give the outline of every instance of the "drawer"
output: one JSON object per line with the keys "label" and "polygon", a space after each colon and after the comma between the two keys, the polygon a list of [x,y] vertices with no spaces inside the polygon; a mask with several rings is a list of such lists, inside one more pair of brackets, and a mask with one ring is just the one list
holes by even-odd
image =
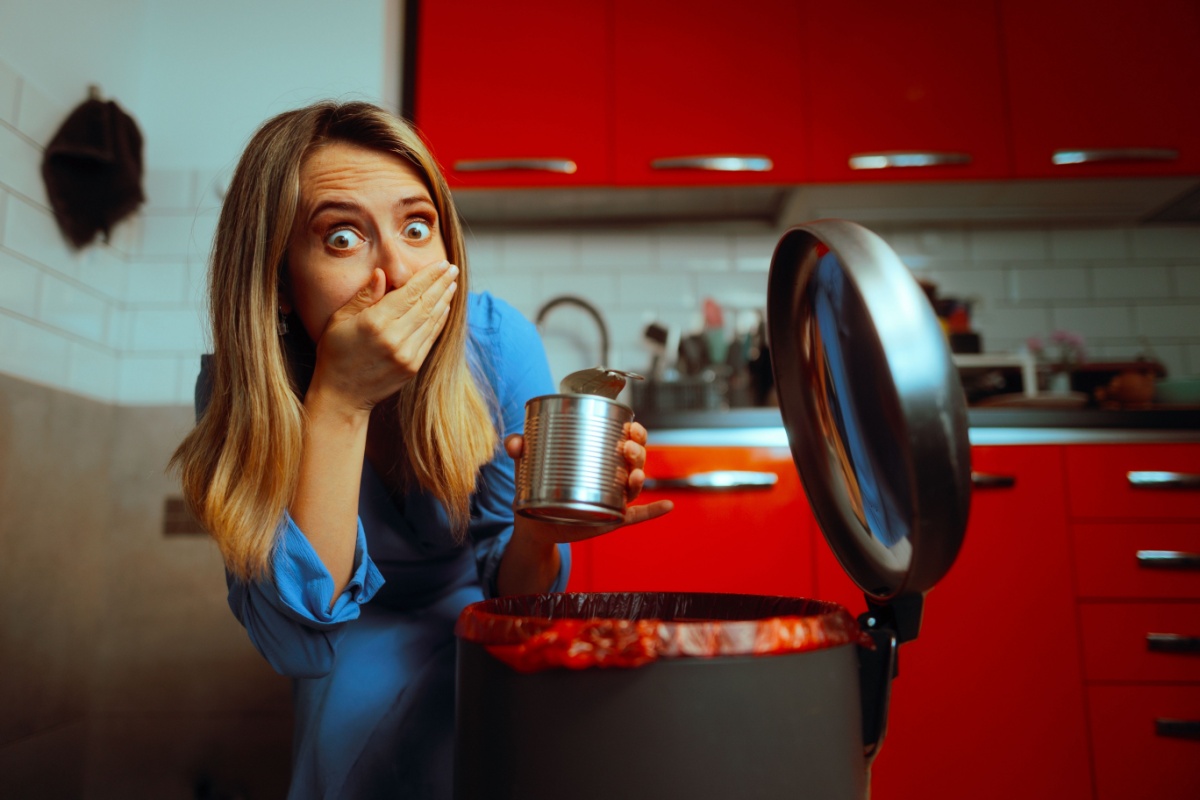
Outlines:
{"label": "drawer", "polygon": [[1133,798],[1153,798],[1157,800],[1195,800],[1200,794],[1200,738],[1188,738],[1186,734],[1200,726],[1200,686],[1091,686],[1088,691],[1097,800],[1129,800]]}
{"label": "drawer", "polygon": [[1200,603],[1081,603],[1079,609],[1083,646],[1085,679],[1089,681],[1200,682]]}
{"label": "drawer", "polygon": [[[1166,445],[1122,445],[1100,444],[1067,447],[1068,508],[1072,518],[1085,519],[1117,518],[1122,519],[1200,519],[1200,444]],[[1138,473],[1146,485],[1136,486],[1129,473]]]}
{"label": "drawer", "polygon": [[1076,523],[1071,525],[1078,596],[1089,598],[1200,599],[1200,523],[1098,523],[1094,524]]}

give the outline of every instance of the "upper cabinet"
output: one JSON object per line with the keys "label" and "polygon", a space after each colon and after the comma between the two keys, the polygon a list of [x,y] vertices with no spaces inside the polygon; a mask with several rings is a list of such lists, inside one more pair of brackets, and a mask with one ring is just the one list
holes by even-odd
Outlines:
{"label": "upper cabinet", "polygon": [[616,0],[613,74],[615,181],[622,185],[765,183],[795,183],[805,180],[806,135],[801,6],[796,0],[767,0],[738,6],[717,0]]}
{"label": "upper cabinet", "polygon": [[1097,3],[1093,0],[1002,0],[1002,28],[1007,65],[1013,153],[1017,177],[1043,177],[1200,174],[1200,105],[1195,99],[1200,80],[1200,59],[1195,51],[1200,40],[1200,4],[1195,0],[1146,0]]}
{"label": "upper cabinet", "polygon": [[418,3],[413,114],[455,187],[663,186],[1034,179],[1059,177],[1200,175],[1200,104],[1191,101],[1200,78],[1200,2],[1193,0],[984,0],[979,2],[852,0],[765,0],[734,6],[712,0],[425,0]]}
{"label": "upper cabinet", "polygon": [[914,0],[904,3],[862,0],[855,2],[813,2],[807,8],[806,33],[796,54],[806,59],[810,100],[811,178],[818,183],[859,180],[992,179],[1009,176],[1004,109],[1003,76],[996,9],[993,2],[946,2],[942,0]]}
{"label": "upper cabinet", "polygon": [[490,0],[439,0],[419,3],[414,120],[443,167],[452,186],[567,186],[602,185],[611,182],[609,93],[611,8],[607,0],[585,0],[567,3],[559,0],[523,0],[507,4]]}

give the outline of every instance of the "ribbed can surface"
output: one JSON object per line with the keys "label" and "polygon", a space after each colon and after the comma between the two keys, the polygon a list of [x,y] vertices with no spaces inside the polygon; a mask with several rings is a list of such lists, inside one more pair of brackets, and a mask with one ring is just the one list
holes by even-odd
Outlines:
{"label": "ribbed can surface", "polygon": [[535,397],[526,403],[524,452],[517,469],[515,511],[525,516],[562,523],[581,524],[605,524],[621,520],[625,510],[625,493],[628,471],[622,451],[626,424],[633,419],[632,408],[597,395],[558,395]]}

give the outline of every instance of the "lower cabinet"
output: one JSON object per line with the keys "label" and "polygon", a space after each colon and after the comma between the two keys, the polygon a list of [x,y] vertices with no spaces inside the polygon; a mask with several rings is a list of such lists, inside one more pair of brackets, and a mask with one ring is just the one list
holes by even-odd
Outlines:
{"label": "lower cabinet", "polygon": [[[1086,800],[1200,797],[1200,493],[1188,489],[1188,475],[1200,472],[1200,445],[1038,445],[974,446],[971,463],[977,478],[964,545],[952,570],[926,597],[921,636],[901,647],[885,741],[872,769],[872,800],[931,798]],[[813,519],[788,448],[651,446],[646,474],[659,485],[643,499],[671,498],[677,506],[667,517],[575,545],[572,591],[709,591],[800,596],[840,602],[856,615],[866,610],[863,596],[841,569]],[[769,488],[683,488],[717,471],[776,476]],[[1130,472],[1184,476],[1179,486],[1132,486]],[[1146,553],[1174,554],[1176,560],[1154,561]]]}

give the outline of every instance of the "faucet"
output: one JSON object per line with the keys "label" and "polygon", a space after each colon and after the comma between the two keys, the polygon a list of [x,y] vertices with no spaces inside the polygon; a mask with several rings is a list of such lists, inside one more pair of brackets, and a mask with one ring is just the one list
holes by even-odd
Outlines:
{"label": "faucet", "polygon": [[589,302],[576,296],[564,295],[553,298],[545,303],[537,312],[535,322],[536,327],[540,330],[545,319],[550,311],[554,308],[561,305],[574,305],[583,309],[591,315],[595,320],[599,329],[601,342],[601,360],[598,366],[607,368],[611,366],[608,362],[609,356],[609,337],[607,327],[599,310]]}

